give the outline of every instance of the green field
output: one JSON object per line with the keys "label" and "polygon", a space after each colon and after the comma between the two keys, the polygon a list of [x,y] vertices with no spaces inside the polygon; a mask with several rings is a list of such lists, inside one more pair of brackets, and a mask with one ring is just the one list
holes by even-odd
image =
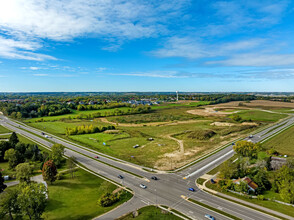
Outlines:
{"label": "green field", "polygon": [[280,154],[294,156],[294,128],[292,125],[292,127],[288,129],[276,136],[270,139],[264,143],[263,144],[262,146],[267,149],[273,148],[277,150]]}
{"label": "green field", "polygon": [[263,111],[259,110],[242,110],[239,112],[235,114],[239,115],[243,120],[250,120],[258,122],[275,122],[288,116],[285,114],[277,114]]}
{"label": "green field", "polygon": [[0,125],[0,134],[10,133],[11,131]]}
{"label": "green field", "polygon": [[116,186],[83,170],[80,169],[75,173],[76,177],[72,179],[68,174],[64,175],[62,179],[57,181],[52,184],[54,185],[48,185],[49,195],[49,201],[47,206],[46,211],[43,216],[46,219],[54,219],[58,220],[73,219],[91,219],[108,211],[131,198],[131,194],[127,193],[119,202],[114,205],[110,207],[102,207],[97,204],[97,200],[106,192],[111,192],[117,188]]}
{"label": "green field", "polygon": [[139,215],[136,217],[134,219],[132,213],[118,219],[119,220],[128,220],[132,219],[141,220],[149,220],[153,219],[160,220],[178,220],[182,219],[170,213],[165,213],[167,212],[162,211],[162,209],[152,206],[146,206],[148,207],[144,207],[138,210]]}
{"label": "green field", "polygon": [[[88,110],[82,111],[72,110],[72,113],[63,115],[55,116],[49,116],[41,117],[43,120],[48,121],[54,121],[63,119],[67,119],[71,118],[72,119],[76,118],[76,116],[81,115],[85,115],[83,116],[89,115],[95,113],[100,113],[102,114],[106,112],[111,112],[115,111],[115,108],[111,109],[107,109],[95,110]],[[41,119],[39,118],[35,118],[31,119],[25,120],[25,122],[36,122],[34,121]],[[129,107],[121,107],[120,110],[125,111],[129,109]]]}

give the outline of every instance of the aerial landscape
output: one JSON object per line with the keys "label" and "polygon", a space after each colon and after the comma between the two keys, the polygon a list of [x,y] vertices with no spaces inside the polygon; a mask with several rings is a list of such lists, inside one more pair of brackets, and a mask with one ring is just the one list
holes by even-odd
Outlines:
{"label": "aerial landscape", "polygon": [[294,1],[221,1],[165,0],[161,1],[123,0],[70,0],[2,0],[0,4],[0,220],[23,219],[65,220],[72,219],[131,220],[176,220],[233,219],[237,220],[294,219],[294,69],[293,36]]}

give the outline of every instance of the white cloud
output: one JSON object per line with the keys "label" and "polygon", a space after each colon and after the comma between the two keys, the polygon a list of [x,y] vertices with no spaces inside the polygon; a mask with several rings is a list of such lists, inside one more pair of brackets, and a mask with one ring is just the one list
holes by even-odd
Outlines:
{"label": "white cloud", "polygon": [[207,64],[218,64],[226,66],[277,66],[290,65],[294,65],[294,54],[265,54],[251,53],[249,54],[241,54],[235,55],[227,59],[218,61],[209,61],[205,63]]}
{"label": "white cloud", "polygon": [[0,56],[5,58],[18,59],[41,61],[47,59],[51,60],[55,60],[57,59],[53,57],[48,55],[32,52],[30,51],[34,51],[40,48],[41,46],[39,43],[25,40],[21,40],[7,39],[0,36]]}
{"label": "white cloud", "polygon": [[240,41],[224,43],[214,44],[203,44],[199,38],[185,37],[179,38],[181,37],[172,37],[168,39],[163,48],[156,50],[151,52],[151,54],[159,57],[183,57],[191,59],[205,58],[210,57],[224,56],[230,54],[234,52],[246,50],[247,51],[255,48],[261,45],[265,40],[259,39],[252,39]]}
{"label": "white cloud", "polygon": [[33,74],[33,76],[39,76],[41,77],[46,76],[50,76],[47,74]]}
{"label": "white cloud", "polygon": [[28,51],[35,51],[43,46],[36,42],[47,39],[57,41],[70,41],[78,37],[101,37],[107,40],[113,41],[110,46],[105,46],[104,49],[112,51],[117,50],[123,40],[156,36],[167,31],[167,28],[161,22],[172,22],[172,18],[180,16],[181,11],[189,0],[183,0],[179,2],[175,0],[168,0],[163,3],[153,0],[149,1],[137,0],[131,0],[127,1],[123,0],[73,0],[69,1],[51,0],[0,0],[0,33],[5,34],[6,42],[5,41],[6,52],[2,52],[0,56],[7,58],[39,60],[52,59],[51,56],[35,53],[28,53]]}

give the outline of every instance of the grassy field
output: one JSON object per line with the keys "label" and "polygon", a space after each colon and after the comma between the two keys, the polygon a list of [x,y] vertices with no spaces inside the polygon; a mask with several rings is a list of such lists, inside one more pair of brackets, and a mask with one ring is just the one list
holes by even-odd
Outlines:
{"label": "grassy field", "polygon": [[149,220],[153,219],[160,220],[178,220],[182,219],[170,213],[166,213],[162,211],[162,209],[152,206],[146,206],[148,207],[144,207],[138,210],[139,215],[136,217],[134,219],[132,213],[129,214],[123,217],[118,219],[119,220],[128,220],[132,219],[141,220]]}
{"label": "grassy field", "polygon": [[259,110],[242,110],[239,112],[235,114],[239,115],[242,119],[246,120],[250,120],[258,122],[275,122],[288,116],[285,114],[277,114],[263,111]]}
{"label": "grassy field", "polygon": [[277,150],[280,154],[294,156],[294,127],[292,127],[274,137],[264,143],[263,144],[262,146],[267,149],[273,148]]}
{"label": "grassy field", "polygon": [[107,117],[108,120],[113,122],[120,123],[131,123],[138,124],[142,123],[159,122],[180,121],[193,120],[202,119],[203,117],[197,115],[193,115],[186,112],[188,110],[192,109],[192,108],[188,106],[184,106],[174,107],[172,108],[168,106],[156,106],[152,107],[153,111],[150,113],[131,115],[115,116],[111,117]]}
{"label": "grassy field", "polygon": [[51,185],[48,186],[49,194],[49,200],[48,205],[45,212],[43,216],[46,219],[54,219],[58,220],[75,219],[91,219],[108,211],[131,198],[131,194],[129,193],[124,196],[119,202],[114,205],[110,207],[102,207],[97,204],[97,200],[106,192],[111,192],[117,188],[116,186],[89,173],[83,170],[79,169],[76,173],[76,177],[72,179],[68,174],[64,175],[62,179],[57,181]]}
{"label": "grassy field", "polygon": [[[58,120],[71,118],[72,119],[76,118],[76,116],[81,115],[85,115],[83,116],[89,115],[95,113],[101,113],[102,115],[106,112],[112,112],[116,109],[102,109],[100,110],[90,110],[82,111],[72,110],[72,113],[63,115],[55,116],[49,116],[41,117],[43,120],[48,121],[54,121]],[[25,122],[36,122],[34,121],[41,119],[39,118],[35,118],[31,119],[25,120]],[[121,107],[120,110],[125,111],[129,109],[129,107]]]}
{"label": "grassy field", "polygon": [[12,132],[11,131],[0,125],[0,134],[8,133]]}

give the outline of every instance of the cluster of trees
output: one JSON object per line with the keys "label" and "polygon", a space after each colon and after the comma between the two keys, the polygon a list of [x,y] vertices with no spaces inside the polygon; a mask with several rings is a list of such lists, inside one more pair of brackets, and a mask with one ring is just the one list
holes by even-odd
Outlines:
{"label": "cluster of trees", "polygon": [[86,134],[97,133],[102,132],[108,130],[114,130],[115,128],[115,126],[111,126],[113,125],[99,127],[91,125],[83,125],[79,126],[71,128],[66,127],[66,134],[67,136],[74,135]]}
{"label": "cluster of trees", "polygon": [[279,193],[281,198],[286,202],[293,204],[294,204],[294,163],[288,163],[288,165],[285,165],[277,171],[275,172],[273,185],[273,189],[274,191]]}
{"label": "cluster of trees", "polygon": [[255,158],[257,158],[258,153],[261,149],[261,147],[259,143],[255,143],[247,141],[238,141],[233,147],[234,151],[238,154],[244,157],[249,157],[250,159]]}
{"label": "cluster of trees", "polygon": [[17,165],[26,161],[26,160],[37,161],[42,161],[44,157],[44,156],[40,151],[37,145],[31,144],[27,144],[19,142],[17,135],[13,132],[8,142],[0,142],[0,161],[8,161],[10,169],[14,169]]}
{"label": "cluster of trees", "polygon": [[43,103],[31,102],[20,104],[16,103],[12,103],[0,102],[0,111],[2,111],[5,115],[10,116],[14,118],[20,119],[23,118],[32,118],[46,116],[53,116],[67,114],[71,113],[73,111],[65,104],[61,104],[51,103],[49,102],[45,104]]}
{"label": "cluster of trees", "polygon": [[93,110],[110,109],[124,107],[130,107],[130,104],[125,103],[111,102],[112,103],[103,104],[87,105],[77,105],[76,108],[78,111]]}
{"label": "cluster of trees", "polygon": [[240,184],[234,184],[232,179],[236,179],[241,178],[247,176],[253,180],[258,186],[255,193],[260,194],[267,190],[271,189],[271,184],[269,179],[270,161],[270,157],[266,158],[265,160],[261,161],[254,167],[250,166],[249,158],[245,157],[240,157],[234,163],[231,159],[223,163],[220,168],[218,176],[222,179],[218,183],[219,187],[225,190],[233,190],[239,192],[244,192],[244,193],[248,192],[248,186],[241,181]]}
{"label": "cluster of trees", "polygon": [[21,182],[17,188],[6,190],[6,192],[1,194],[0,199],[0,218],[3,219],[8,215],[10,220],[17,219],[23,219],[24,216],[27,216],[28,219],[36,219],[34,220],[42,219],[41,216],[45,210],[47,201],[46,197],[47,193],[47,190],[44,184]]}

